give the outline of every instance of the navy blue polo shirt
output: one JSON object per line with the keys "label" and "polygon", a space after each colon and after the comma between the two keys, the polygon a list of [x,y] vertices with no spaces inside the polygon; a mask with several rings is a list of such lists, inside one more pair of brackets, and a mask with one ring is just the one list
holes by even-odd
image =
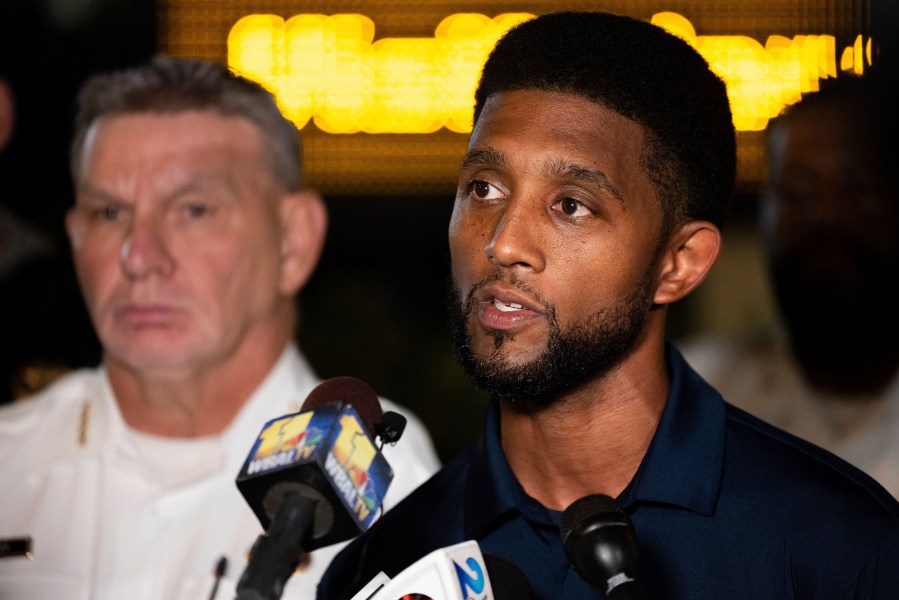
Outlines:
{"label": "navy blue polo shirt", "polygon": [[[670,393],[657,430],[641,466],[618,500],[633,522],[639,547],[640,577],[650,599],[796,599],[899,598],[899,503],[876,482],[838,457],[771,426],[729,404],[691,368],[671,344],[666,349],[671,378]],[[527,577],[537,599],[601,599],[603,593],[585,582],[565,557],[559,531],[560,512],[546,508],[526,494],[513,475],[500,445],[498,404],[490,402],[481,441],[446,464],[442,470],[387,513],[336,557],[318,587],[318,600],[349,598],[381,571],[392,577],[431,551],[467,540],[477,540],[483,554],[497,555],[515,563]]]}

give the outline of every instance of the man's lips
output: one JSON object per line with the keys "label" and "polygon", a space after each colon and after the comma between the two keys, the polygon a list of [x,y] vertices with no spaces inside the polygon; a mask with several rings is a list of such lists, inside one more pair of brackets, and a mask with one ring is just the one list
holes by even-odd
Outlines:
{"label": "man's lips", "polygon": [[477,316],[481,324],[489,329],[502,330],[510,330],[518,328],[531,321],[543,318],[542,309],[534,301],[517,290],[492,286],[488,286],[478,294],[477,309]]}
{"label": "man's lips", "polygon": [[117,320],[121,321],[133,326],[142,326],[165,325],[170,323],[181,311],[174,307],[169,305],[157,304],[128,304],[116,310],[116,314]]}

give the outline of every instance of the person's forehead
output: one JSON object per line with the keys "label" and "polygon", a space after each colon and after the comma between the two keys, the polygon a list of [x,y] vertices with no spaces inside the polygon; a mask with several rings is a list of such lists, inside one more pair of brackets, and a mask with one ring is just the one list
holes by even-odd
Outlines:
{"label": "person's forehead", "polygon": [[805,106],[794,112],[789,122],[790,137],[800,139],[809,139],[828,138],[847,140],[865,140],[869,138],[873,124],[870,115],[864,111],[863,107],[856,104],[846,104],[834,102],[828,102]]}
{"label": "person's forehead", "polygon": [[126,133],[131,130],[144,129],[161,136],[193,138],[192,130],[207,130],[207,135],[197,138],[198,142],[234,138],[236,132],[248,134],[255,139],[260,133],[256,124],[247,118],[236,115],[225,115],[212,110],[194,109],[175,111],[130,111],[100,116],[91,126],[92,131],[100,130],[106,132]]}
{"label": "person's forehead", "polygon": [[[88,131],[85,138],[81,170],[96,168],[98,160],[104,164],[126,164],[152,157],[158,161],[170,156],[170,161],[181,161],[193,163],[210,162],[214,159],[248,160],[252,157],[262,155],[263,138],[257,127],[249,120],[236,117],[224,117],[214,113],[199,111],[188,111],[176,113],[160,113],[140,112],[111,115],[97,120]],[[139,162],[132,167],[142,168]],[[142,167],[150,167],[150,162]]]}
{"label": "person's forehead", "polygon": [[817,169],[823,177],[836,176],[848,170],[864,171],[870,175],[877,172],[879,162],[877,145],[871,139],[873,132],[859,121],[864,117],[852,117],[840,118],[840,112],[833,111],[820,114],[818,119],[810,112],[792,121],[782,143],[782,150],[773,154],[774,163],[783,162],[784,168],[801,165]]}

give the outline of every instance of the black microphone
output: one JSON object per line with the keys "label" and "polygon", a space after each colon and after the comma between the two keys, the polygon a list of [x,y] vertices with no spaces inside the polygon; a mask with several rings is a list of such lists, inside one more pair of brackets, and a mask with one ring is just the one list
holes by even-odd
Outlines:
{"label": "black microphone", "polygon": [[253,546],[248,564],[237,585],[237,599],[242,600],[275,600],[281,597],[284,584],[297,567],[304,552],[350,539],[367,529],[373,522],[394,475],[370,432],[377,432],[383,441],[394,443],[400,436],[406,421],[383,414],[377,395],[370,386],[358,379],[343,376],[325,380],[310,393],[299,412],[270,420],[265,424],[236,479],[237,486],[265,530]]}
{"label": "black microphone", "polygon": [[494,600],[535,600],[535,596],[526,577],[520,568],[511,561],[505,558],[496,555],[484,554],[483,557],[489,578]]}
{"label": "black microphone", "polygon": [[582,577],[591,585],[604,590],[605,597],[609,600],[646,600],[646,595],[638,579],[638,550],[634,527],[627,514],[622,511],[611,497],[601,494],[595,494],[576,500],[563,512],[560,522],[560,531],[566,555]]}

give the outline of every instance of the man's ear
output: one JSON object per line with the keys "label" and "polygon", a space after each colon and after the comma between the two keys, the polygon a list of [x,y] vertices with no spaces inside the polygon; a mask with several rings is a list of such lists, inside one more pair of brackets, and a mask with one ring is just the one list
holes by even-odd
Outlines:
{"label": "man's ear", "polygon": [[328,218],[326,207],[320,195],[310,189],[286,196],[281,200],[280,215],[282,230],[281,255],[281,272],[279,288],[283,294],[291,296],[298,294],[308,281],[317,266],[325,242]]}
{"label": "man's ear", "polygon": [[717,226],[707,221],[690,221],[680,226],[670,237],[659,260],[659,277],[654,300],[655,304],[669,304],[683,298],[699,286],[719,257],[722,243],[721,233]]}

